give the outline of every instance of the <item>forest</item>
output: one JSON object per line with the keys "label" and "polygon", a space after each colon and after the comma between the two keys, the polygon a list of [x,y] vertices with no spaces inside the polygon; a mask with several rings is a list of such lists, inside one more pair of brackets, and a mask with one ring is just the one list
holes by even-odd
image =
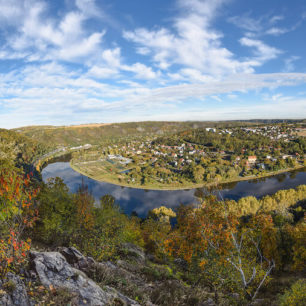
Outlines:
{"label": "forest", "polygon": [[[80,185],[77,193],[71,194],[61,178],[54,178],[45,183],[31,169],[31,164],[38,154],[46,153],[44,147],[32,140],[11,131],[1,131],[0,186],[0,301],[16,289],[16,284],[12,280],[12,275],[20,276],[28,296],[34,305],[72,305],[76,294],[65,288],[43,285],[38,278],[31,278],[31,259],[38,252],[50,252],[66,247],[73,247],[99,264],[84,272],[102,288],[111,286],[140,305],[199,305],[208,300],[215,305],[249,305],[255,302],[261,305],[304,305],[306,289],[305,270],[306,255],[305,242],[305,221],[306,185],[301,185],[294,189],[282,190],[272,195],[258,199],[254,197],[242,198],[238,201],[223,200],[218,193],[204,192],[199,195],[200,205],[180,206],[177,212],[165,207],[152,210],[145,219],[124,214],[116,203],[116,199],[109,195],[103,196],[97,204],[85,184]],[[124,305],[121,300],[115,299],[111,305]],[[144,259],[135,258],[135,252],[142,255]],[[117,267],[116,273],[109,271],[110,267]]]}

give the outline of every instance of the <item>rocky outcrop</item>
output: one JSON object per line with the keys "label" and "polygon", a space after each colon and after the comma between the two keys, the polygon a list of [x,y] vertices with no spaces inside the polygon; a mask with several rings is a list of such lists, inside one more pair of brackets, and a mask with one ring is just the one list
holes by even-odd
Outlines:
{"label": "rocky outcrop", "polygon": [[124,244],[118,251],[120,258],[114,262],[96,262],[93,258],[85,256],[73,247],[65,247],[59,248],[54,252],[30,252],[30,269],[23,270],[23,278],[8,272],[5,280],[0,280],[0,305],[10,306],[17,305],[28,306],[53,303],[55,305],[91,305],[96,306],[111,305],[134,306],[139,305],[138,300],[143,305],[149,306],[162,305],[215,305],[209,292],[200,292],[198,296],[194,296],[194,292],[166,265],[157,263],[153,255],[148,256],[138,247],[131,244]]}
{"label": "rocky outcrop", "polygon": [[0,281],[0,305],[7,306],[14,306],[12,305],[21,306],[29,306],[30,302],[28,298],[25,286],[20,277],[12,273],[8,273],[5,279],[1,280]]}
{"label": "rocky outcrop", "polygon": [[[61,253],[57,252],[31,252],[30,256],[33,269],[34,269],[38,276],[40,281],[45,287],[66,289],[76,294],[77,298],[76,305],[110,305],[115,301],[124,305],[138,305],[138,303],[121,294],[114,289],[112,290],[104,290],[99,286],[82,271],[71,266],[71,265]],[[67,257],[71,262],[75,264],[79,262],[88,265],[87,259],[79,252],[73,248],[65,249]]]}
{"label": "rocky outcrop", "polygon": [[123,250],[126,252],[126,256],[130,257],[130,258],[134,259],[134,261],[138,262],[143,264],[145,262],[146,258],[146,256],[142,249],[135,245],[130,243],[124,243],[122,246]]}

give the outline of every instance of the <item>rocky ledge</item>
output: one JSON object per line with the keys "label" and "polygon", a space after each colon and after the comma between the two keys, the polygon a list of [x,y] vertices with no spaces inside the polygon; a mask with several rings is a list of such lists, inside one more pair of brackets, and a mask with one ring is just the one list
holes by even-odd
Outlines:
{"label": "rocky ledge", "polygon": [[[33,280],[40,283],[42,287],[46,288],[51,291],[64,290],[70,294],[70,305],[91,305],[95,306],[106,305],[130,305],[135,306],[140,304],[135,301],[122,294],[112,287],[106,286],[102,289],[97,283],[87,276],[86,271],[87,273],[92,269],[96,269],[99,264],[91,258],[83,256],[79,251],[72,247],[70,248],[63,248],[57,252],[38,252],[32,251],[30,254],[30,271],[26,271],[25,276],[21,277],[12,273],[8,273],[5,279],[0,280],[0,304],[5,306],[16,305],[24,306],[37,305],[35,301],[28,296],[25,283]],[[105,265],[111,266],[109,263]]]}
{"label": "rocky ledge", "polygon": [[[73,247],[66,247],[60,248],[53,252],[45,252],[31,251],[29,258],[29,266],[18,274],[8,273],[5,279],[0,280],[0,305],[10,306],[15,305],[25,306],[44,305],[91,305],[95,306],[106,305],[143,305],[147,306],[162,305],[186,305],[211,306],[216,305],[214,301],[214,294],[208,290],[202,290],[195,295],[195,291],[181,279],[178,273],[152,255],[147,255],[137,246],[130,244],[124,244],[119,252],[119,259],[114,262],[97,262],[93,258],[85,256]],[[184,269],[184,263],[178,262],[176,265]]]}

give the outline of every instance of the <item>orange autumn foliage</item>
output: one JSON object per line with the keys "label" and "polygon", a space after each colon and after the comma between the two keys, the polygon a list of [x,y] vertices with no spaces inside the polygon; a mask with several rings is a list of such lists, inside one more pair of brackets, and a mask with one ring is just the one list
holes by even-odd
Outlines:
{"label": "orange autumn foliage", "polygon": [[22,235],[25,228],[32,227],[37,218],[37,212],[33,207],[33,203],[32,199],[36,197],[38,191],[29,187],[31,178],[29,174],[25,177],[19,173],[5,169],[1,169],[0,172],[0,252],[0,276],[4,276],[10,270],[17,269],[26,259],[30,246],[30,240],[23,241]]}
{"label": "orange autumn foliage", "polygon": [[236,228],[238,221],[235,216],[226,214],[224,207],[224,203],[218,202],[215,198],[211,196],[204,201],[199,207],[195,209],[191,207],[180,207],[177,215],[178,227],[170,234],[169,238],[165,242],[165,247],[169,255],[181,257],[190,263],[194,260],[198,262],[203,269],[207,261],[205,258],[208,250],[213,250],[215,257],[224,262],[228,253],[232,248],[232,244],[231,233],[236,232]]}

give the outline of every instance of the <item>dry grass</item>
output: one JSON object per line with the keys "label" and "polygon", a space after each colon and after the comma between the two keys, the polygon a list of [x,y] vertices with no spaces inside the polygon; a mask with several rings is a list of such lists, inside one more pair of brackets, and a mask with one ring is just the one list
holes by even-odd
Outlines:
{"label": "dry grass", "polygon": [[90,127],[95,127],[106,126],[114,124],[112,123],[94,123],[92,124],[83,124],[77,125],[65,126],[65,128],[75,128]]}
{"label": "dry grass", "polygon": [[306,137],[306,129],[302,129],[297,132],[298,136]]}

